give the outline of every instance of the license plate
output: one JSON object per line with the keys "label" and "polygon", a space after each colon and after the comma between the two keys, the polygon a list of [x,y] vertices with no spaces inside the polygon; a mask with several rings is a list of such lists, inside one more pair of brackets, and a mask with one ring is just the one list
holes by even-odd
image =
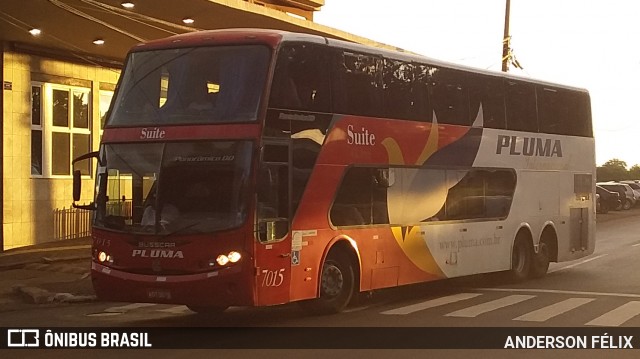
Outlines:
{"label": "license plate", "polygon": [[148,298],[151,299],[164,300],[168,300],[172,299],[172,296],[170,291],[169,290],[159,289],[149,289],[148,291],[147,289]]}

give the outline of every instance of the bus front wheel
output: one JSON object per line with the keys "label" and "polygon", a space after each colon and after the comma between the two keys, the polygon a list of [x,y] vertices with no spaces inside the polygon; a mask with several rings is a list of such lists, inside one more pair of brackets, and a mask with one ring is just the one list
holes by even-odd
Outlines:
{"label": "bus front wheel", "polygon": [[332,314],[340,312],[349,304],[355,288],[355,276],[353,266],[348,256],[343,252],[336,251],[329,253],[323,265],[320,279],[319,292],[319,297],[315,299],[300,303],[306,309],[315,314]]}
{"label": "bus front wheel", "polygon": [[528,278],[532,264],[532,250],[526,235],[519,233],[516,237],[514,244],[512,255],[512,266],[509,273],[511,281],[520,282]]}

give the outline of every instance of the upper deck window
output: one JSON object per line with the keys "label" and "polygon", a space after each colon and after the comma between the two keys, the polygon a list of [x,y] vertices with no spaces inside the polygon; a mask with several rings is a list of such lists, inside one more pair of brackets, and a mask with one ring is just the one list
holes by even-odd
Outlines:
{"label": "upper deck window", "polygon": [[331,112],[330,79],[330,54],[327,48],[308,44],[292,44],[283,47],[279,53],[271,90],[270,107],[285,109],[289,109],[318,112]]}
{"label": "upper deck window", "polygon": [[159,50],[133,53],[129,58],[117,93],[112,113],[105,127],[124,126],[143,126],[165,124],[193,124],[247,122],[255,121],[266,78],[270,52],[266,46],[246,46],[203,47]]}

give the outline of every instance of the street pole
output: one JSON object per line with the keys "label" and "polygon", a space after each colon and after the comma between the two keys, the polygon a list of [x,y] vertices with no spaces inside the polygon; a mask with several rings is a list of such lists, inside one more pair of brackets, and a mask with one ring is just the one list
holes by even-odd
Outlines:
{"label": "street pole", "polygon": [[509,27],[510,5],[510,0],[506,0],[505,20],[504,31],[503,41],[502,64],[502,72],[508,72],[509,50],[510,44],[509,31]]}

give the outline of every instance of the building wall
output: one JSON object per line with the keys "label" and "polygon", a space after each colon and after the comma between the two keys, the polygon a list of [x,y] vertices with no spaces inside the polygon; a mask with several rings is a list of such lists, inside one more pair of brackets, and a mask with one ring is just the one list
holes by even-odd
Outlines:
{"label": "building wall", "polygon": [[[34,127],[32,123],[32,86],[61,86],[65,88],[88,88],[89,93],[88,102],[90,147],[93,151],[98,149],[100,130],[100,90],[113,89],[119,75],[119,69],[107,68],[97,65],[76,63],[23,53],[4,51],[3,55],[3,82],[11,82],[11,90],[4,89],[3,104],[3,135],[2,144],[4,153],[3,170],[3,192],[4,193],[2,227],[4,238],[4,250],[54,240],[54,213],[56,209],[69,208],[72,202],[72,180],[70,175],[33,175],[32,162],[32,135]],[[60,149],[54,147],[52,138],[43,134],[42,146],[45,156],[59,155]],[[83,201],[90,201],[93,193],[94,162],[91,176],[83,182]],[[43,106],[42,115],[51,116],[51,110]],[[51,125],[42,119],[42,128],[47,129]]]}

